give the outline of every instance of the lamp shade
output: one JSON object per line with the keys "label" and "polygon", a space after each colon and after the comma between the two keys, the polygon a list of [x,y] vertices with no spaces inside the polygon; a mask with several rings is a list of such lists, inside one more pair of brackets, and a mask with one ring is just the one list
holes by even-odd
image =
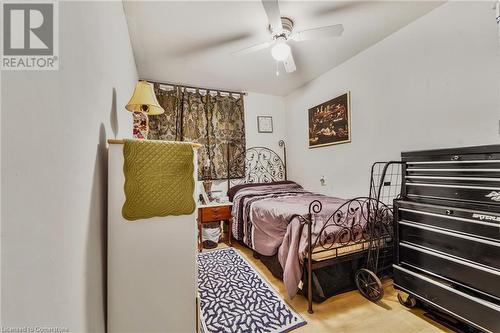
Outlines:
{"label": "lamp shade", "polygon": [[153,85],[146,81],[139,81],[136,85],[132,96],[125,108],[131,112],[143,112],[149,115],[156,115],[164,113],[164,109],[159,105],[158,101],[154,92]]}

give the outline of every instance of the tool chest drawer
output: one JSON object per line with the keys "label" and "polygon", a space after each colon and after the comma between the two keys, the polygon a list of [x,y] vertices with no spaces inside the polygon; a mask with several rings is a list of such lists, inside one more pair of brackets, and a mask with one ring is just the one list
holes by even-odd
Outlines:
{"label": "tool chest drawer", "polygon": [[446,182],[442,182],[441,184],[430,183],[424,180],[417,182],[409,180],[406,184],[406,193],[408,197],[439,198],[453,200],[458,200],[470,202],[486,203],[496,205],[500,205],[500,185],[490,186],[482,186],[463,184],[450,184]]}
{"label": "tool chest drawer", "polygon": [[467,323],[487,332],[500,332],[500,306],[496,304],[468,294],[462,291],[456,289],[445,281],[427,275],[414,272],[399,265],[394,265],[395,287],[410,293],[427,304],[456,317]]}
{"label": "tool chest drawer", "polygon": [[500,242],[500,213],[483,211],[478,209],[488,209],[484,206],[481,207],[469,205],[469,208],[460,208],[452,202],[448,202],[443,205],[429,204],[407,201],[399,201],[398,206],[399,220],[403,221],[419,223],[427,226],[447,229],[455,232]]}
{"label": "tool chest drawer", "polygon": [[400,244],[399,261],[402,265],[409,266],[417,270],[425,271],[461,285],[465,288],[469,288],[473,291],[488,293],[494,298],[500,301],[500,283],[498,283],[500,276],[500,270],[498,270],[475,263],[460,257],[452,257],[444,253],[402,242]]}
{"label": "tool chest drawer", "polygon": [[399,237],[399,243],[404,242],[428,248],[445,253],[448,255],[459,257],[500,270],[500,243],[464,235],[447,230],[434,228],[429,227],[418,223],[403,221],[398,221]]}

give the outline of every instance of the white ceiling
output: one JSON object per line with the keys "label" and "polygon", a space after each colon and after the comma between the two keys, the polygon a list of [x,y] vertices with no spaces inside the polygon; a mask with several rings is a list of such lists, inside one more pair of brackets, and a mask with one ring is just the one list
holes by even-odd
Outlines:
{"label": "white ceiling", "polygon": [[270,39],[266,14],[260,1],[203,1],[199,2],[177,1],[125,1],[124,6],[137,65],[140,78],[212,88],[249,91],[278,95],[285,95],[367,48],[438,6],[442,2],[416,1],[300,1],[280,1],[281,15],[292,18],[295,23],[295,31],[327,25],[342,23],[345,29],[342,37],[291,43],[297,68],[296,72],[287,75],[280,66],[280,75],[276,76],[276,63],[271,56],[268,48],[248,55],[231,55],[232,52]]}

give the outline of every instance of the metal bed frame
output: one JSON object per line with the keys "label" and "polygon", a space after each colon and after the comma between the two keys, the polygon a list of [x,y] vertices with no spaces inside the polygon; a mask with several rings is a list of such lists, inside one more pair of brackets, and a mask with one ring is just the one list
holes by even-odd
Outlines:
{"label": "metal bed frame", "polygon": [[236,164],[244,164],[245,174],[245,178],[231,177],[232,163],[230,159],[230,149],[231,143],[227,143],[227,180],[228,190],[233,186],[245,183],[268,183],[276,181],[287,180],[286,155],[286,146],[284,140],[279,140],[278,145],[283,149],[283,159],[275,152],[270,148],[259,146],[246,148],[244,156],[237,156],[234,160]]}
{"label": "metal bed frame", "polygon": [[[377,162],[372,165],[370,181],[370,191],[368,197],[359,197],[348,200],[323,221],[318,221],[318,214],[322,211],[323,205],[319,200],[315,200],[309,204],[309,213],[305,216],[296,216],[307,226],[308,238],[308,245],[305,263],[307,280],[308,313],[313,313],[312,302],[312,274],[314,270],[342,262],[365,258],[366,262],[365,267],[358,270],[355,275],[355,284],[362,295],[371,301],[376,302],[383,298],[384,291],[379,275],[390,275],[392,266],[393,246],[393,213],[392,202],[401,196],[402,184],[401,170],[402,163],[398,161],[390,161],[388,162]],[[314,260],[312,256],[325,252],[333,253],[326,260]],[[319,223],[323,225],[313,240],[313,226]],[[341,251],[353,246],[357,249],[353,252],[347,252]],[[364,229],[360,223],[363,219],[367,221]]]}
{"label": "metal bed frame", "polygon": [[[310,203],[307,215],[295,215],[307,228],[307,234],[308,244],[303,267],[307,278],[307,285],[306,296],[308,300],[308,312],[313,313],[312,273],[318,269],[343,262],[366,258],[365,268],[358,270],[355,275],[356,285],[363,296],[372,301],[376,302],[383,297],[383,289],[379,276],[390,272],[392,265],[393,216],[392,205],[393,200],[401,197],[402,185],[402,162],[396,161],[374,163],[371,168],[369,197],[358,197],[347,201],[339,207],[323,221],[318,220],[323,207],[321,201],[315,200]],[[244,183],[267,183],[276,181],[287,180],[286,161],[286,149],[284,141],[280,140],[279,145],[283,150],[283,160],[272,150],[265,147],[251,147],[246,150],[245,160],[245,179],[231,179],[229,175],[230,165],[228,144],[228,189],[232,186]],[[315,261],[312,256],[329,252],[327,258]],[[317,235],[313,235],[314,225],[322,225]],[[366,219],[366,228],[361,227],[361,219]],[[353,246],[357,247],[355,251],[343,251]]]}

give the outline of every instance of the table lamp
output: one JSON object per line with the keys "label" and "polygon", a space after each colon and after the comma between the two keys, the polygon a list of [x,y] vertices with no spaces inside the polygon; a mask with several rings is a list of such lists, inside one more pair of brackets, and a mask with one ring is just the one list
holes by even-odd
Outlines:
{"label": "table lamp", "polygon": [[139,81],[136,85],[132,96],[125,108],[134,114],[134,118],[141,119],[138,121],[134,121],[134,137],[142,139],[146,139],[149,131],[149,126],[148,115],[158,115],[164,113],[164,109],[159,104],[153,89],[153,85],[146,81]]}

